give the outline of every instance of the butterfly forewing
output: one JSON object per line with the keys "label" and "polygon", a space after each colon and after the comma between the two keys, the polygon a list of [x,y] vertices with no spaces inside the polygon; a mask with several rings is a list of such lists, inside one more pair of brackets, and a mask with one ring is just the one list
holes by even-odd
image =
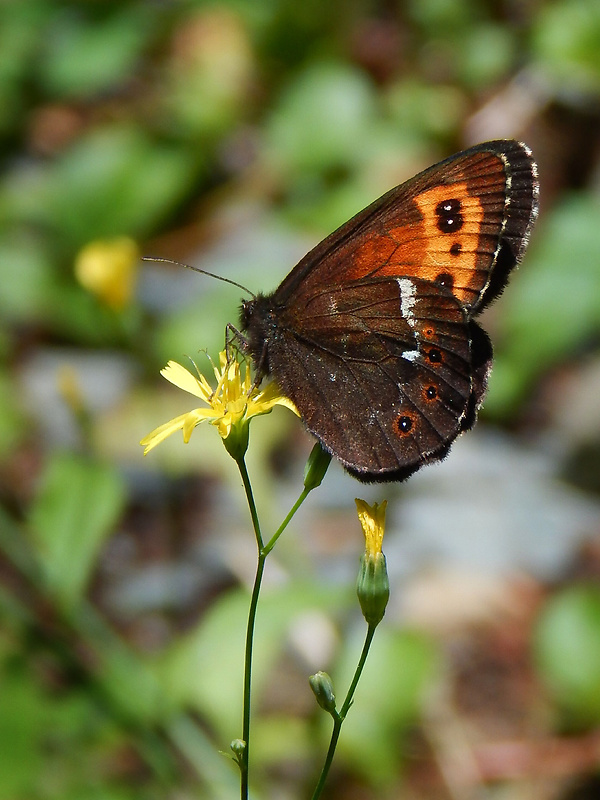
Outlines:
{"label": "butterfly forewing", "polygon": [[[484,144],[458,154],[423,172],[384,195],[324,240],[303,259],[279,287],[277,294],[283,301],[292,293],[311,291],[314,286],[357,280],[369,276],[415,276],[445,285],[469,311],[474,312],[494,297],[506,282],[509,273],[521,256],[537,209],[537,183],[531,154],[524,144],[512,141],[498,141]],[[490,278],[500,256],[502,274],[493,285]]]}

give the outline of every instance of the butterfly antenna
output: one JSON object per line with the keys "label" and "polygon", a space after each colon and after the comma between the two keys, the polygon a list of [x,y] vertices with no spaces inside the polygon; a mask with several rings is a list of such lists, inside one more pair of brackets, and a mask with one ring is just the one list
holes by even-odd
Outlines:
{"label": "butterfly antenna", "polygon": [[155,263],[167,263],[185,268],[235,286],[249,295],[254,299],[256,299],[256,295],[243,285],[229,278],[221,276],[183,262],[167,258],[161,257],[142,256],[140,260]]}

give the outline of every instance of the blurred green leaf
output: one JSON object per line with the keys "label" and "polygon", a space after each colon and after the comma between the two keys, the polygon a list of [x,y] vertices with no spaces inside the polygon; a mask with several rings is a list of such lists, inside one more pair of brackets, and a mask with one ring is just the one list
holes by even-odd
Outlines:
{"label": "blurred green leaf", "polygon": [[110,533],[123,508],[125,489],[115,469],[73,454],[59,453],[51,457],[43,475],[40,489],[32,505],[30,521],[39,557],[43,567],[49,589],[58,600],[67,607],[74,606],[85,590],[101,545]]}
{"label": "blurred green leaf", "polygon": [[227,133],[233,126],[253,105],[256,97],[253,91],[256,67],[247,31],[239,14],[226,9],[223,3],[200,10],[186,21],[185,33],[179,32],[181,45],[171,62],[167,82],[162,94],[164,117],[170,128],[178,134],[212,140]]}
{"label": "blurred green leaf", "polygon": [[140,797],[121,785],[121,775],[113,773],[113,766],[129,743],[118,723],[108,717],[98,704],[98,697],[90,691],[90,686],[49,687],[46,680],[56,665],[46,651],[41,658],[39,652],[28,650],[26,656],[16,658],[12,649],[13,641],[1,642],[0,677],[3,694],[2,711],[0,721],[0,800],[36,800],[90,798],[131,798]]}
{"label": "blurred green leaf", "polygon": [[48,328],[56,335],[76,342],[80,346],[113,346],[117,343],[120,347],[138,327],[139,320],[136,307],[132,306],[118,313],[102,304],[91,294],[79,286],[66,279],[57,282],[47,294],[44,313],[41,317]]}
{"label": "blurred green leaf", "polygon": [[543,218],[535,229],[533,245],[502,299],[503,327],[490,383],[490,393],[485,405],[487,413],[496,414],[508,413],[540,374],[563,359],[600,331],[600,225],[600,202],[592,193],[570,196]]}
{"label": "blurred green leaf", "polygon": [[467,35],[462,38],[462,45],[458,54],[458,68],[461,82],[467,87],[480,88],[486,87],[501,79],[504,74],[508,72],[513,63],[516,49],[516,40],[511,30],[495,23],[483,23],[474,26],[470,29]]}
{"label": "blurred green leaf", "polygon": [[408,140],[425,146],[428,137],[432,139],[450,135],[466,112],[467,102],[466,97],[454,86],[437,85],[417,80],[406,79],[397,83],[388,94],[388,103],[393,120],[404,140]]}
{"label": "blurred green leaf", "polygon": [[[432,680],[439,657],[431,641],[419,634],[408,631],[396,631],[382,625],[378,629],[357,691],[355,700],[344,726],[339,748],[340,756],[376,785],[383,786],[396,775],[402,758],[397,738],[417,720],[425,690]],[[335,671],[335,688],[337,696],[343,696],[353,674],[361,644],[356,635],[345,644],[342,668]]]}
{"label": "blurred green leaf", "polygon": [[267,160],[300,177],[305,171],[318,172],[353,168],[363,160],[365,145],[369,140],[377,109],[374,88],[359,70],[340,64],[324,63],[310,65],[289,85],[272,115],[267,131]]}
{"label": "blurred green leaf", "polygon": [[[212,604],[198,628],[172,648],[165,661],[164,682],[173,698],[197,708],[225,736],[232,738],[238,735],[241,716],[241,697],[238,689],[242,684],[244,638],[248,611],[248,595],[246,591],[235,591],[222,596]],[[255,638],[254,652],[253,679],[255,697],[259,698],[263,692],[268,692],[266,680],[286,643],[285,634],[295,616],[310,609],[327,609],[329,614],[352,601],[352,592],[346,587],[336,587],[306,582],[293,584],[263,595]],[[307,680],[306,691],[310,693]]]}
{"label": "blurred green leaf", "polygon": [[55,14],[45,33],[39,75],[49,94],[59,97],[81,97],[106,90],[120,82],[128,80],[154,26],[158,5],[125,3],[121,6],[113,4],[112,13],[105,16],[94,15],[84,16],[92,7],[65,6],[60,13]]}
{"label": "blurred green leaf", "polygon": [[252,735],[253,758],[266,769],[278,769],[281,763],[297,764],[299,768],[303,769],[307,759],[314,750],[314,731],[306,718],[295,718],[290,715],[278,714],[270,714],[256,719]]}
{"label": "blurred green leaf", "polygon": [[465,32],[472,23],[478,19],[483,7],[472,0],[465,0],[459,4],[451,0],[411,0],[408,4],[408,14],[413,21],[424,28],[428,34],[442,34],[445,39],[458,31],[464,36]]}
{"label": "blurred green leaf", "polygon": [[40,237],[27,236],[24,232],[12,231],[0,233],[0,276],[2,287],[0,294],[0,314],[11,321],[24,322],[36,319],[43,315],[46,304],[47,295],[53,284],[51,265],[47,252]]}
{"label": "blurred green leaf", "polygon": [[7,669],[6,662],[2,667],[2,712],[0,716],[0,790],[0,800],[11,800],[16,797],[24,797],[37,787],[43,763],[41,740],[45,731],[49,730],[51,719],[51,712],[49,700],[43,696],[38,686],[14,669]]}
{"label": "blurred green leaf", "polygon": [[40,42],[43,38],[43,30],[52,9],[45,0],[28,0],[28,2],[0,2],[0,132],[8,132],[18,127],[23,113],[27,107],[27,101],[25,89],[34,72],[34,65]]}
{"label": "blurred green leaf", "polygon": [[27,222],[49,228],[55,233],[63,253],[69,253],[93,239],[123,234],[141,237],[166,216],[190,189],[199,174],[201,158],[197,155],[171,145],[157,144],[142,130],[131,126],[112,126],[92,131],[79,140],[54,163],[49,165],[38,164],[30,170],[13,172],[0,193],[0,221],[9,226]]}
{"label": "blurred green leaf", "polygon": [[16,395],[15,388],[8,375],[4,371],[0,371],[0,459],[6,458],[20,439],[27,432],[25,417],[20,407],[19,399]]}
{"label": "blurred green leaf", "polygon": [[169,691],[165,692],[158,679],[152,665],[114,638],[102,637],[102,633],[98,631],[98,636],[94,638],[93,644],[97,648],[98,670],[104,690],[119,711],[119,717],[128,723],[147,726],[162,722],[171,714],[176,704]]}
{"label": "blurred green leaf", "polygon": [[562,2],[547,3],[541,6],[536,17],[532,37],[532,52],[539,60],[551,81],[562,83],[577,91],[597,91],[600,87],[600,4],[595,0],[562,0]]}
{"label": "blurred green leaf", "polygon": [[[184,308],[179,308],[172,314],[164,317],[157,328],[155,344],[158,362],[162,367],[170,358],[183,363],[184,356],[189,356],[199,364],[198,354],[206,350],[214,360],[225,345],[225,327],[228,322],[237,323],[236,295],[232,292],[231,287],[211,288],[211,289]],[[208,363],[203,358],[201,366],[203,372]]]}
{"label": "blurred green leaf", "polygon": [[572,587],[558,594],[547,603],[538,622],[534,640],[535,652],[538,668],[553,697],[566,716],[567,722],[579,726],[593,726],[600,723],[600,588],[596,585]]}
{"label": "blurred green leaf", "polygon": [[[233,688],[242,686],[244,637],[247,618],[248,596],[245,592],[230,592],[213,603],[198,628],[175,645],[167,656],[165,667],[165,678],[171,697],[180,699],[183,704],[191,703],[216,724],[223,735],[233,738],[237,733],[234,728],[241,718],[241,697]],[[255,648],[261,659],[263,642]],[[268,658],[270,653],[263,654]]]}

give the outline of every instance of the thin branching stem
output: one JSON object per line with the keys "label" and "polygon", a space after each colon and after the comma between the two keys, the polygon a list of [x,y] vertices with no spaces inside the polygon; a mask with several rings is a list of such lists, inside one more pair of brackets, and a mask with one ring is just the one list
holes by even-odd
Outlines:
{"label": "thin branching stem", "polygon": [[243,729],[242,736],[245,746],[239,761],[241,773],[241,800],[247,800],[249,791],[249,762],[251,718],[251,693],[254,634],[258,604],[266,560],[274,545],[306,498],[310,490],[304,488],[292,508],[268,543],[264,545],[257,511],[249,476],[244,458],[242,456],[237,462],[242,479],[251,516],[257,545],[258,553],[257,565],[249,609],[245,646],[243,692]]}
{"label": "thin branching stem", "polygon": [[328,750],[315,790],[312,796],[312,800],[316,800],[320,797],[326,781],[334,756],[341,730],[342,725],[353,701],[355,691],[363,670],[376,628],[376,625],[369,625],[363,646],[362,652],[344,702],[339,712],[335,711],[333,715],[334,722]]}
{"label": "thin branching stem", "polygon": [[278,539],[300,507],[308,495],[310,490],[305,488],[304,488],[294,505],[277,530],[266,545],[264,546],[263,550],[266,556],[272,550]]}

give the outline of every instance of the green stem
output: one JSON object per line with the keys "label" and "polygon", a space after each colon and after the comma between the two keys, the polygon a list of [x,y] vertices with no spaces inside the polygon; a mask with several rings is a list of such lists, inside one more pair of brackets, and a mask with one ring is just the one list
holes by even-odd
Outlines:
{"label": "green stem", "polygon": [[369,625],[360,658],[341,710],[333,715],[334,722],[328,750],[320,776],[314,792],[312,796],[312,800],[316,800],[320,797],[326,781],[334,756],[341,730],[342,725],[353,701],[355,691],[363,670],[376,628],[374,625]]}
{"label": "green stem", "polygon": [[255,502],[248,472],[244,457],[243,456],[236,462],[240,471],[251,516],[253,528],[255,534],[257,545],[260,552],[263,548],[263,543],[259,520]]}
{"label": "green stem", "polygon": [[257,567],[250,605],[247,626],[244,665],[243,708],[243,731],[242,736],[245,746],[241,760],[241,800],[247,800],[248,796],[249,755],[250,749],[251,697],[251,682],[254,635],[257,609],[267,553],[266,555],[263,550],[259,551]]}
{"label": "green stem", "polygon": [[251,516],[258,550],[257,566],[251,598],[248,617],[245,647],[243,688],[243,725],[242,738],[245,744],[244,751],[239,763],[241,772],[241,800],[247,800],[249,789],[249,763],[251,712],[251,691],[254,635],[259,597],[267,557],[273,548],[276,542],[308,495],[310,490],[304,488],[296,502],[267,545],[263,545],[263,540],[255,502],[247,469],[244,458],[242,456],[237,462],[242,479]]}
{"label": "green stem", "polygon": [[251,484],[244,457],[243,456],[236,461],[241,475],[253,525],[258,551],[258,559],[248,616],[245,647],[243,690],[243,724],[242,737],[245,747],[239,761],[241,776],[241,800],[247,800],[249,789],[248,779],[249,775],[250,725],[252,668],[254,633],[258,603],[265,563],[265,557],[263,553],[263,543],[259,520]]}
{"label": "green stem", "polygon": [[278,539],[302,504],[311,490],[304,488],[292,508],[268,543],[263,547],[263,552],[267,555],[271,552]]}

